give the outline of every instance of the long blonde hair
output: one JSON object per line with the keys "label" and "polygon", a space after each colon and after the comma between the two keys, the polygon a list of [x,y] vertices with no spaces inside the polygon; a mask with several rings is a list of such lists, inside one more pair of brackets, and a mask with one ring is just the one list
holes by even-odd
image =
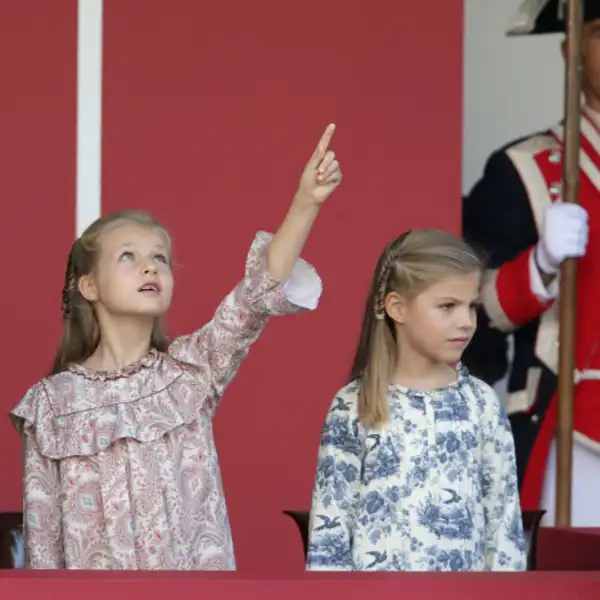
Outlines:
{"label": "long blonde hair", "polygon": [[464,241],[446,232],[439,230],[413,230],[405,233],[390,243],[379,258],[372,280],[364,314],[360,336],[349,381],[360,381],[359,406],[359,419],[366,428],[378,428],[389,420],[387,395],[390,379],[397,362],[397,347],[394,321],[386,314],[385,301],[389,292],[396,292],[410,300],[438,281],[448,276],[466,274],[483,270],[482,261],[475,251]]}
{"label": "long blonde hair", "polygon": [[[130,224],[157,230],[164,236],[170,251],[171,245],[170,236],[164,227],[150,215],[144,211],[126,210],[103,216],[90,225],[81,236],[73,243],[68,259],[62,296],[63,327],[59,344],[52,367],[51,374],[63,371],[71,364],[77,364],[89,358],[97,348],[100,340],[100,328],[93,306],[81,294],[78,286],[80,278],[93,272],[97,264],[101,248],[102,237],[107,231],[124,224]],[[161,323],[156,320],[151,337],[151,347],[161,351],[166,350],[169,344],[169,338],[163,333]]]}

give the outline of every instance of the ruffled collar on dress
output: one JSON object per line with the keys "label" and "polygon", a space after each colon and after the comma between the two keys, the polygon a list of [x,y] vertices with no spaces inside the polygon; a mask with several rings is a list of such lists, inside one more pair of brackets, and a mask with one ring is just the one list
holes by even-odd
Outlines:
{"label": "ruffled collar on dress", "polygon": [[81,365],[69,365],[68,370],[74,373],[79,374],[88,379],[98,381],[110,380],[130,376],[143,370],[152,367],[158,359],[160,354],[154,347],[148,354],[137,361],[131,364],[118,369],[106,371],[99,371],[93,370]]}

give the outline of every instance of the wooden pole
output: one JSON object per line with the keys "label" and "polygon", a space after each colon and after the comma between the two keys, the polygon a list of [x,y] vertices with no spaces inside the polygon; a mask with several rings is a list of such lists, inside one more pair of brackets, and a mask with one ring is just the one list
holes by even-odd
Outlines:
{"label": "wooden pole", "polygon": [[[577,259],[570,259],[562,263],[559,299],[559,339],[558,412],[556,438],[557,444],[556,503],[556,525],[570,527],[571,519],[571,508],[574,388],[577,285]],[[581,48],[583,13],[583,0],[567,0],[566,25],[567,50],[566,67],[564,156],[563,165],[563,202],[578,203],[579,181],[579,151],[581,84]]]}

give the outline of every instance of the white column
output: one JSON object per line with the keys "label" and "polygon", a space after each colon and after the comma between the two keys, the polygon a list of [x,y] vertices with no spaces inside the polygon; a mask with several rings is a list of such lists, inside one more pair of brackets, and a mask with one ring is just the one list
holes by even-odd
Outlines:
{"label": "white column", "polygon": [[101,170],[102,148],[101,140],[102,126],[102,52],[103,30],[103,0],[78,0],[77,96],[77,154],[76,177],[76,234],[78,238],[88,226],[101,215]]}
{"label": "white column", "polygon": [[513,140],[551,127],[562,118],[564,95],[564,65],[560,47],[563,36],[559,34],[509,37],[505,34],[511,17],[515,14],[523,0],[464,0],[464,36],[463,191],[468,192],[482,173],[485,161],[491,152]]}

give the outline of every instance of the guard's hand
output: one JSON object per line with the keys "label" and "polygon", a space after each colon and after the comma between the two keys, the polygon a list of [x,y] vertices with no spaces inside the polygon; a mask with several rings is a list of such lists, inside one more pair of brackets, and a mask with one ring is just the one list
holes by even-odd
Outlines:
{"label": "guard's hand", "polygon": [[588,241],[588,215],[586,210],[578,204],[568,203],[557,201],[545,213],[541,236],[536,248],[536,262],[542,272],[548,275],[552,275],[557,273],[563,261],[569,258],[577,258],[585,255]]}

